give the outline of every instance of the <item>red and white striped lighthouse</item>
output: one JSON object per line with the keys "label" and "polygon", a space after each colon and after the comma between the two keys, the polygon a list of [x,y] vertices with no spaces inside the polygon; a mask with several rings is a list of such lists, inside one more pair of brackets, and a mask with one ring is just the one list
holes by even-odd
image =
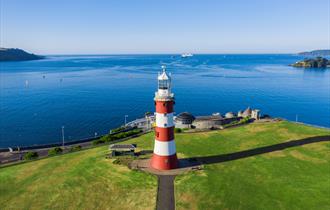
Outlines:
{"label": "red and white striped lighthouse", "polygon": [[160,170],[167,170],[174,169],[178,167],[178,161],[176,153],[176,148],[174,138],[174,126],[173,115],[174,95],[171,91],[171,77],[166,71],[165,66],[162,66],[163,72],[158,74],[158,90],[155,94],[155,98],[154,98],[156,109],[156,118],[155,137],[155,141],[153,155],[151,161],[151,167]]}

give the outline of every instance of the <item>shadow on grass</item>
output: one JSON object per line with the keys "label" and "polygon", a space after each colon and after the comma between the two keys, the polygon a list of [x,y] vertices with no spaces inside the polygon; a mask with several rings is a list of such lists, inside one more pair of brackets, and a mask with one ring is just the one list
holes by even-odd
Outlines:
{"label": "shadow on grass", "polygon": [[225,154],[217,155],[202,157],[194,157],[190,158],[180,159],[180,167],[196,166],[202,164],[209,164],[225,162],[244,158],[251,157],[257,155],[278,151],[293,147],[300,146],[313,143],[326,141],[330,141],[330,135],[325,135],[327,136],[321,136],[311,137],[303,139],[298,140],[294,140],[287,142],[256,148],[243,151]]}

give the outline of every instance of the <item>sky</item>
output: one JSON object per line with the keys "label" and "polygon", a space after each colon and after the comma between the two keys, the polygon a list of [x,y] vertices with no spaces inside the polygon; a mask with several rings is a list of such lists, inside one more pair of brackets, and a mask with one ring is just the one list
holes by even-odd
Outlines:
{"label": "sky", "polygon": [[38,54],[120,54],[139,53],[143,54],[154,53],[181,53],[185,52],[194,53],[292,53],[309,50],[330,48],[330,0],[170,0],[48,0],[0,0],[0,47],[19,48]]}

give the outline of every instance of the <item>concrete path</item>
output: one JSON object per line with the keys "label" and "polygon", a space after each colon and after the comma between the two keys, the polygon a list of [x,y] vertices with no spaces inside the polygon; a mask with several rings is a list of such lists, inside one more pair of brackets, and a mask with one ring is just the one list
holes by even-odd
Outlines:
{"label": "concrete path", "polygon": [[174,183],[175,175],[158,175],[158,185],[157,200],[156,209],[159,210],[174,210],[175,208],[175,204],[174,187]]}
{"label": "concrete path", "polygon": [[201,163],[198,162],[194,159],[189,159],[179,160],[179,168],[175,169],[162,171],[160,170],[154,169],[150,167],[150,159],[139,159],[141,160],[136,160],[131,163],[130,168],[133,169],[137,169],[156,175],[158,178],[158,188],[156,206],[156,210],[174,210],[175,208],[174,182],[175,176],[189,171],[200,170],[202,169]]}

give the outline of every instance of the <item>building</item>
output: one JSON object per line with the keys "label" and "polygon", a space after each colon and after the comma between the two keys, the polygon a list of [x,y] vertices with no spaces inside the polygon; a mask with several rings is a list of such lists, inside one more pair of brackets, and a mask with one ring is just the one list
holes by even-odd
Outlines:
{"label": "building", "polygon": [[116,156],[129,155],[135,155],[136,144],[111,144],[109,147],[109,149],[111,152],[110,156],[112,157]]}
{"label": "building", "polygon": [[155,122],[155,116],[153,115],[147,115],[143,118],[140,118],[133,121],[127,123],[126,126],[127,127],[135,127],[147,130],[150,130],[153,126],[153,125]]}
{"label": "building", "polygon": [[155,137],[155,141],[153,155],[151,159],[150,166],[153,168],[160,170],[167,170],[174,169],[178,167],[178,161],[176,153],[176,148],[174,138],[174,126],[173,113],[174,99],[174,95],[171,91],[171,77],[166,71],[165,67],[162,65],[163,72],[158,75],[158,90],[155,94],[155,98],[154,99],[156,108],[156,112],[155,114],[156,118]]}
{"label": "building", "polygon": [[237,114],[238,117],[242,117],[243,113],[242,110],[239,110]]}
{"label": "building", "polygon": [[216,116],[210,115],[212,116],[197,116],[192,125],[193,128],[198,129],[210,129],[218,127],[218,126],[223,119],[224,118],[220,115]]}
{"label": "building", "polygon": [[241,119],[235,116],[230,116],[230,118],[225,118],[220,115],[212,115],[210,116],[197,116],[195,120],[193,122],[191,127],[197,129],[211,129],[222,128],[223,125],[228,124],[234,121],[239,121],[237,120]]}
{"label": "building", "polygon": [[249,107],[243,111],[239,111],[236,116],[236,114],[232,112],[228,112],[223,116],[219,113],[215,113],[209,116],[200,116],[194,117],[191,113],[187,112],[180,113],[175,119],[174,121],[175,123],[175,127],[180,128],[184,128],[207,129],[215,129],[220,128],[221,130],[224,126],[224,125],[236,122],[239,122],[242,118],[246,118],[247,117],[255,120],[259,120],[260,118],[260,110],[256,109],[253,110]]}
{"label": "building", "polygon": [[242,113],[242,117],[244,118],[247,117],[251,117],[252,111],[250,107],[249,107]]}
{"label": "building", "polygon": [[175,126],[177,128],[191,128],[191,126],[193,122],[195,119],[195,118],[191,113],[187,112],[182,112],[184,113],[181,113],[174,118]]}
{"label": "building", "polygon": [[252,110],[251,114],[251,118],[256,119],[254,120],[259,120],[260,118],[260,110],[256,109]]}
{"label": "building", "polygon": [[228,112],[225,114],[225,118],[234,118],[235,116],[236,115],[232,112]]}
{"label": "building", "polygon": [[256,109],[254,109],[252,110],[249,106],[244,112],[240,111],[239,111],[237,115],[240,117],[246,118],[244,117],[249,117],[255,120],[259,120],[260,118],[260,110]]}

